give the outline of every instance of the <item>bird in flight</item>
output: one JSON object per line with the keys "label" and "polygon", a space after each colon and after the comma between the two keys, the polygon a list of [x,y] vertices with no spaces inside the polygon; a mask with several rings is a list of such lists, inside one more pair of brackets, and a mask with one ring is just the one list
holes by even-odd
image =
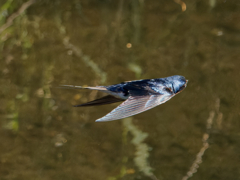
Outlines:
{"label": "bird in flight", "polygon": [[164,78],[129,81],[118,84],[107,86],[86,87],[70,85],[63,85],[62,87],[74,89],[88,89],[101,91],[108,94],[103,97],[86,103],[74,106],[74,107],[93,106],[108,104],[123,101],[125,101],[118,106],[109,113],[101,118],[97,119],[96,122],[100,122],[116,120],[132,116],[150,109],[164,103],[170,99],[174,96],[182,91],[186,88],[188,80],[185,79],[185,77],[177,75]]}

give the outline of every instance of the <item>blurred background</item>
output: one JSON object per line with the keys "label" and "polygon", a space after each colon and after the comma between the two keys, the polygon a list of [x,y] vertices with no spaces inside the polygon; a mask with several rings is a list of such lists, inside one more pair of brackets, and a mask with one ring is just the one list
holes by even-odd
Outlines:
{"label": "blurred background", "polygon": [[[0,180],[7,180],[116,180],[170,180],[174,179],[211,180],[240,180],[240,94],[239,71],[240,63],[240,0],[234,0],[109,0],[37,0],[0,0],[0,117]],[[168,102],[148,111],[126,119],[109,122],[96,123],[95,120],[105,115],[120,103],[103,106],[75,108],[71,107],[104,95],[95,91],[60,89],[56,87],[66,84],[95,86],[100,85],[109,85],[132,80],[167,77],[172,75],[181,75],[186,77],[189,81],[186,89]]]}

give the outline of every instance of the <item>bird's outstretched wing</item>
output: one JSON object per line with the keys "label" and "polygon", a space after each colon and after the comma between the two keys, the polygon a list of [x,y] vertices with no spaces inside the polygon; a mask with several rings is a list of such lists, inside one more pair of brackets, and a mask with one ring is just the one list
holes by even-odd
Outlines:
{"label": "bird's outstretched wing", "polygon": [[82,104],[78,105],[74,105],[74,107],[89,106],[93,106],[102,105],[114,103],[122,101],[125,101],[122,99],[120,99],[110,95],[106,95],[108,96],[105,96],[95,100]]}
{"label": "bird's outstretched wing", "polygon": [[166,94],[162,94],[164,95],[158,95],[138,96],[131,96],[125,101],[116,108],[109,113],[103,117],[96,120],[96,122],[110,121],[124,118],[137,114],[150,109],[167,101],[175,95]]}

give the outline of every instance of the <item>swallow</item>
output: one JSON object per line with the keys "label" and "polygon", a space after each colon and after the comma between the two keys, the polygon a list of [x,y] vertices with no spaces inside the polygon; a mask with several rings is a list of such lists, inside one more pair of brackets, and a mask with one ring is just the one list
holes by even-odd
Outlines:
{"label": "swallow", "polygon": [[73,106],[76,107],[93,106],[109,104],[124,101],[124,102],[114,109],[109,113],[101,118],[97,119],[96,122],[100,122],[116,120],[132,116],[150,109],[164,103],[169,100],[174,96],[182,91],[186,88],[188,80],[185,79],[185,77],[178,75],[168,77],[155,79],[145,79],[141,80],[129,81],[118,84],[107,86],[86,87],[70,85],[63,85],[62,87],[74,89],[85,89],[96,90],[109,94],[103,97],[86,103]]}

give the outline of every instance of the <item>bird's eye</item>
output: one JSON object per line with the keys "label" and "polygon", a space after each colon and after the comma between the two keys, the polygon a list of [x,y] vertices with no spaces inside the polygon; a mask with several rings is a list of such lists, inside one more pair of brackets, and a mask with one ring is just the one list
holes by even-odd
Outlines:
{"label": "bird's eye", "polygon": [[165,88],[163,89],[169,93],[172,93],[172,90],[169,88]]}

